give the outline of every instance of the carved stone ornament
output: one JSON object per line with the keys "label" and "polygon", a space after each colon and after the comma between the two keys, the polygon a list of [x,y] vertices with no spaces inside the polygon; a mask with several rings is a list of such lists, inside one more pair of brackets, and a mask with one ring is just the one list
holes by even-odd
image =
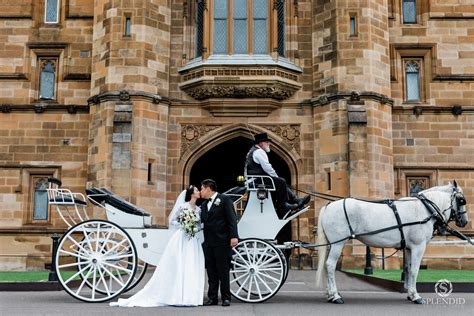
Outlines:
{"label": "carved stone ornament", "polygon": [[198,100],[202,100],[210,98],[270,98],[278,100],[283,100],[292,96],[297,90],[283,87],[257,86],[230,86],[225,85],[221,86],[203,86],[187,89],[186,92],[192,97]]}
{"label": "carved stone ornament", "polygon": [[190,148],[192,144],[196,141],[201,137],[214,130],[220,127],[222,125],[193,124],[187,124],[181,126],[181,145],[180,156],[182,156],[184,152]]}
{"label": "carved stone ornament", "polygon": [[416,196],[419,192],[428,188],[429,188],[429,177],[408,177],[407,179],[409,194],[409,196]]}
{"label": "carved stone ornament", "polygon": [[11,106],[8,104],[2,104],[1,109],[2,113],[7,113],[11,112]]}
{"label": "carved stone ornament", "polygon": [[281,137],[286,144],[293,148],[299,153],[300,151],[300,125],[296,124],[283,124],[281,125],[263,125],[262,127],[268,130]]}
{"label": "carved stone ornament", "polygon": [[124,90],[123,90],[119,92],[119,97],[120,101],[129,101],[130,99],[130,95],[128,91]]}

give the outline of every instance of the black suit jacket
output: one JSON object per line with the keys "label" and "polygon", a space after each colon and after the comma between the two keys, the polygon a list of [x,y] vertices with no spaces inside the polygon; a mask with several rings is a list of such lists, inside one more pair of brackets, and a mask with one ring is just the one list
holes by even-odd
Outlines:
{"label": "black suit jacket", "polygon": [[[218,193],[209,211],[207,208],[208,201],[204,201],[201,205],[201,219],[204,225],[204,247],[212,247],[226,245],[230,245],[230,238],[238,238],[237,224],[235,211],[231,199],[225,195]],[[220,203],[216,202],[220,199]]]}

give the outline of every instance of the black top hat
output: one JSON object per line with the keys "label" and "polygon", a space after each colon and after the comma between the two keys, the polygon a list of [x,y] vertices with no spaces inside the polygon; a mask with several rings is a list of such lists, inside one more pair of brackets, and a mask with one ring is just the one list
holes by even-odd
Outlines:
{"label": "black top hat", "polygon": [[270,141],[270,139],[268,137],[267,133],[260,133],[255,135],[255,139],[254,143],[257,144],[261,142]]}

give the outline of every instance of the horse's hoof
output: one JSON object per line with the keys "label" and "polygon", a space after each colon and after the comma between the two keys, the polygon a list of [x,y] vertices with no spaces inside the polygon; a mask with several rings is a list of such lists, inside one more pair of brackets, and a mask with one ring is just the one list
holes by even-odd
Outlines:
{"label": "horse's hoof", "polygon": [[406,297],[408,301],[412,301],[410,297],[408,296]]}
{"label": "horse's hoof", "polygon": [[418,298],[418,299],[411,301],[415,304],[424,304],[422,298]]}
{"label": "horse's hoof", "polygon": [[344,304],[344,302],[342,298],[336,298],[338,299],[333,299],[331,302],[331,303],[336,304]]}

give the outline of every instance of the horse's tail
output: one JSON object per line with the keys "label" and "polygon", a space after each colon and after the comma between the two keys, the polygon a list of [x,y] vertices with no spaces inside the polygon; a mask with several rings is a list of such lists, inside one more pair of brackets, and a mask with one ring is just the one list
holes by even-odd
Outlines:
{"label": "horse's tail", "polygon": [[328,246],[326,245],[328,241],[322,225],[322,220],[323,213],[326,209],[328,205],[322,207],[318,218],[318,224],[317,229],[318,233],[317,244],[320,245],[324,245],[318,247],[318,267],[316,277],[316,286],[319,288],[323,288],[323,282],[327,277],[327,271],[325,262],[326,262]]}

